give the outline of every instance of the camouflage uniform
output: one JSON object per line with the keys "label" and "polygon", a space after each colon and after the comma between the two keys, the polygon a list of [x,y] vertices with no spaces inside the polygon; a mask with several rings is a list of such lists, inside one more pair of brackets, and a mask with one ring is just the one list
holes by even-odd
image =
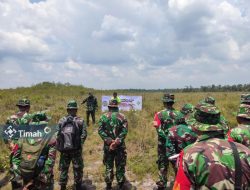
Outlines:
{"label": "camouflage uniform", "polygon": [[[14,179],[18,179],[19,174],[14,172],[17,170],[12,169],[17,166],[14,164],[19,162],[19,159],[16,159],[16,154],[14,150],[15,144],[17,143],[18,139],[4,139],[4,141],[9,147],[11,151],[10,156],[10,172],[13,176],[17,176],[11,181],[12,187],[13,189],[17,188],[21,185],[20,181]],[[18,126],[19,125],[24,124],[22,125],[28,124],[31,120],[31,114],[28,113],[28,111],[24,111],[18,110],[20,111],[8,118],[7,117],[6,125]],[[17,107],[21,107],[30,106],[30,100],[26,99],[20,99],[16,105]]]}
{"label": "camouflage uniform", "polygon": [[96,97],[93,96],[92,93],[89,93],[89,96],[84,100],[83,100],[82,104],[86,103],[87,109],[86,111],[87,125],[89,125],[89,117],[91,114],[92,119],[92,123],[95,124],[95,112],[97,109],[98,105]]}
{"label": "camouflage uniform", "polygon": [[[204,189],[212,189],[216,190],[229,189],[234,189],[235,179],[235,160],[232,146],[224,139],[224,135],[228,128],[225,123],[221,122],[220,113],[216,106],[209,104],[200,104],[196,106],[195,114],[187,119],[187,123],[199,133],[198,139],[194,144],[187,147],[181,153],[179,160],[179,167],[173,190]],[[238,143],[234,143],[239,153],[241,168],[236,168],[242,170],[242,181],[240,189],[248,189],[250,184],[250,150],[246,147]]]}
{"label": "camouflage uniform", "polygon": [[[23,181],[23,186],[25,186],[32,182],[30,187],[27,189],[32,190],[53,190],[54,181],[53,176],[53,169],[56,157],[56,140],[55,136],[51,133],[52,134],[43,134],[43,138],[30,138],[32,137],[24,138],[20,138],[15,145],[12,152],[13,152],[12,160],[14,173],[18,174],[22,177]],[[42,142],[45,138],[47,140],[43,141],[46,142],[42,147],[42,150],[38,160],[42,161],[42,163],[38,168],[38,164],[37,164],[35,169],[34,170],[36,174],[31,177],[27,177],[24,173],[23,175],[21,168],[22,168],[22,159],[27,155],[23,154],[24,150],[29,150],[31,147],[36,145]],[[34,126],[39,125],[46,125],[49,123],[46,121],[34,121],[32,120],[29,124]],[[28,154],[27,160],[32,158],[32,154]]]}
{"label": "camouflage uniform", "polygon": [[250,94],[242,94],[241,97],[240,103],[243,104],[248,104],[249,106],[250,102]]}
{"label": "camouflage uniform", "polygon": [[228,134],[228,137],[229,141],[234,141],[242,144],[250,148],[250,105],[245,104],[241,104],[238,112],[237,117],[242,118],[243,118],[246,120],[248,120],[248,123],[244,123],[240,124],[235,128],[231,129]]}
{"label": "camouflage uniform", "polygon": [[157,161],[159,173],[159,181],[156,183],[158,187],[158,189],[162,189],[166,188],[167,182],[167,175],[169,164],[168,160],[166,156],[166,149],[165,144],[166,146],[167,137],[169,132],[169,128],[170,128],[176,124],[176,120],[175,122],[176,117],[180,114],[180,112],[175,110],[172,106],[174,103],[174,95],[170,94],[164,94],[162,100],[164,104],[172,104],[172,105],[161,111],[156,113],[154,117],[154,126],[156,129],[158,137],[158,150],[157,148],[158,154],[158,159]]}
{"label": "camouflage uniform", "polygon": [[110,111],[102,115],[99,121],[99,128],[98,132],[100,136],[104,142],[104,153],[103,162],[106,167],[105,174],[105,181],[107,185],[107,189],[111,189],[111,187],[114,176],[113,168],[115,162],[116,170],[116,179],[121,189],[125,181],[125,170],[127,155],[126,151],[125,140],[128,130],[128,124],[126,119],[124,115],[118,112],[118,104],[116,100],[111,100],[108,106]]}
{"label": "camouflage uniform", "polygon": [[180,114],[176,117],[176,121],[178,125],[174,126],[169,129],[169,131],[166,143],[166,157],[168,158],[176,154],[178,154],[187,146],[195,142],[197,138],[197,133],[192,130],[191,126],[188,126],[185,121],[185,116],[192,113],[194,108],[195,107],[191,104],[185,104],[181,110],[180,109],[181,114]]}
{"label": "camouflage uniform", "polygon": [[[60,179],[59,184],[61,185],[61,189],[66,189],[66,187],[68,179],[68,170],[71,162],[71,160],[73,165],[74,179],[76,189],[80,189],[81,188],[83,173],[83,169],[84,165],[82,155],[82,148],[78,150],[73,152],[66,152],[68,153],[62,152],[61,151],[59,165],[60,175]],[[80,130],[81,144],[82,145],[83,145],[87,137],[87,132],[86,127],[83,120],[79,117],[75,116],[73,116]],[[75,100],[70,100],[67,106],[67,110],[74,109],[78,109],[77,104]],[[66,120],[69,115],[65,117],[64,117],[59,120],[58,127],[58,133],[62,127],[62,123]]]}

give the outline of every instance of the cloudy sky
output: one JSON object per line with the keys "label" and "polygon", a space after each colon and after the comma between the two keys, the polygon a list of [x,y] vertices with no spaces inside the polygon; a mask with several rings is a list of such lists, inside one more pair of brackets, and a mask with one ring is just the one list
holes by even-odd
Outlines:
{"label": "cloudy sky", "polygon": [[100,89],[129,88],[180,88],[189,85],[196,87],[203,85],[250,83],[249,73],[250,59],[250,0],[244,0],[0,0],[0,88],[7,88],[21,86],[29,86],[43,81],[68,82]]}

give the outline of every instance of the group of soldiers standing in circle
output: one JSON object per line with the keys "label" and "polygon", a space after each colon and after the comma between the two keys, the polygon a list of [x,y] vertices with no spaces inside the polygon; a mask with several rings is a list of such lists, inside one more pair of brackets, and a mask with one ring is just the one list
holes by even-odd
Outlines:
{"label": "group of soldiers standing in circle", "polygon": [[216,105],[214,97],[208,97],[198,103],[195,107],[190,104],[185,104],[179,112],[173,108],[175,99],[173,94],[164,94],[162,99],[165,109],[155,114],[154,123],[158,136],[158,158],[159,180],[156,184],[158,190],[164,190],[168,188],[168,183],[167,175],[170,163],[172,164],[176,175],[172,190],[210,189],[217,190],[226,190],[230,189],[241,190],[246,190],[250,188],[250,98],[250,94],[242,94],[241,101],[236,118],[239,125],[231,130],[229,128],[227,122]]}
{"label": "group of soldiers standing in circle", "polygon": [[[225,119],[216,105],[214,97],[209,97],[199,102],[195,107],[191,104],[185,104],[180,111],[174,109],[175,98],[173,94],[164,94],[162,101],[165,109],[155,114],[154,123],[158,137],[158,158],[157,162],[159,171],[159,179],[156,183],[158,190],[164,190],[168,188],[168,180],[167,175],[171,163],[175,172],[175,180],[173,186],[173,190],[210,189],[220,190],[223,189],[249,189],[250,183],[250,94],[242,95],[241,102],[236,118],[239,124],[238,126],[230,130]],[[74,179],[74,188],[78,190],[82,189],[83,169],[84,165],[82,157],[82,148],[87,136],[87,130],[83,119],[77,116],[78,106],[76,100],[70,100],[67,105],[67,115],[59,120],[55,134],[47,135],[43,138],[10,139],[6,142],[9,146],[11,151],[10,158],[10,168],[12,189],[16,190],[20,189],[25,190],[53,190],[54,186],[54,180],[53,169],[56,157],[56,152],[60,151],[60,159],[59,163],[60,177],[59,183],[61,190],[66,190],[68,178],[68,171],[71,161],[73,165]],[[110,100],[108,105],[109,111],[101,115],[98,125],[98,133],[103,141],[103,162],[106,168],[105,173],[106,190],[111,190],[114,177],[116,175],[119,190],[124,189],[125,177],[125,170],[127,155],[125,141],[128,131],[128,122],[124,115],[119,112],[119,98],[116,96]],[[35,125],[48,124],[50,118],[43,112],[29,113],[30,107],[30,101],[27,99],[20,99],[17,104],[19,112],[8,118],[6,125]],[[94,107],[86,111],[96,111],[97,105],[96,97],[92,97],[93,102],[96,102]],[[114,176],[114,164],[117,170]],[[96,118],[92,116],[93,124]],[[85,99],[82,103],[88,102]],[[93,114],[87,113],[88,116]]]}

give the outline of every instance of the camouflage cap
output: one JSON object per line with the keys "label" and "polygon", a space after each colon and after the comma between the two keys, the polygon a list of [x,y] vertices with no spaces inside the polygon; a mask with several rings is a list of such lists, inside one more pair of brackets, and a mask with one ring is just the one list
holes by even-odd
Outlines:
{"label": "camouflage cap", "polygon": [[24,99],[20,99],[16,105],[17,106],[21,106],[22,107],[26,106],[30,106],[30,100],[25,98]]}
{"label": "camouflage cap", "polygon": [[174,94],[167,93],[163,95],[162,100],[164,103],[173,102],[175,102],[174,98],[175,100],[175,98]]}
{"label": "camouflage cap", "polygon": [[194,128],[195,130],[200,131],[206,132],[211,131],[224,131],[228,130],[228,127],[225,122],[223,122],[221,115],[220,117],[220,112],[218,108],[215,106],[211,104],[205,103],[201,103],[195,106],[195,112],[188,117],[186,119],[186,123]]}
{"label": "camouflage cap", "polygon": [[210,104],[215,105],[215,98],[211,96],[208,96],[200,102],[205,103],[206,103]]}
{"label": "camouflage cap", "polygon": [[78,109],[77,102],[74,100],[70,100],[67,105],[67,109]]}
{"label": "camouflage cap", "polygon": [[185,120],[186,114],[184,114],[180,112],[176,115],[175,120],[177,125],[183,123],[185,123]]}
{"label": "camouflage cap", "polygon": [[192,104],[188,103],[184,105],[180,111],[182,113],[186,115],[190,113],[193,113],[194,109],[194,106]]}
{"label": "camouflage cap", "polygon": [[250,119],[250,105],[245,104],[241,104],[237,113],[237,117],[245,118],[246,119]]}
{"label": "camouflage cap", "polygon": [[241,102],[240,100],[241,104],[247,103],[245,104],[250,104],[250,94],[242,94],[241,97]]}
{"label": "camouflage cap", "polygon": [[118,105],[118,101],[115,99],[111,99],[109,102],[108,107],[116,107],[117,109]]}

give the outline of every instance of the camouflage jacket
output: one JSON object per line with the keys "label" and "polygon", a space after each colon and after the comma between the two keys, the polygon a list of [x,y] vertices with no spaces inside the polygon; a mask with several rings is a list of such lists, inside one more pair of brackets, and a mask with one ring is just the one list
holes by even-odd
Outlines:
{"label": "camouflage jacket", "polygon": [[[189,146],[182,151],[180,157],[179,163],[179,167],[176,178],[173,190],[206,189],[222,190],[223,189],[234,189],[235,177],[235,169],[234,158],[232,149],[230,145],[226,140],[217,138],[211,138],[208,136],[203,136],[197,140],[194,144]],[[246,147],[238,143],[235,143],[239,154],[242,167],[242,189],[248,189],[250,185],[250,150]]]}
{"label": "camouflage jacket", "polygon": [[100,136],[104,142],[104,148],[108,148],[112,140],[120,139],[118,140],[122,143],[120,143],[119,147],[125,147],[125,139],[128,132],[128,123],[124,115],[118,112],[107,112],[107,113],[102,115],[99,121],[99,127],[98,132]]}
{"label": "camouflage jacket", "polygon": [[167,137],[166,146],[166,156],[169,157],[179,153],[187,146],[195,142],[197,138],[197,134],[193,131],[191,127],[185,124],[179,124],[181,125],[174,126],[169,129],[169,132]]}
{"label": "camouflage jacket", "polygon": [[242,144],[246,146],[250,149],[250,125],[240,125],[235,128],[231,129],[228,133],[228,140],[230,141],[234,141]]}
{"label": "camouflage jacket", "polygon": [[[87,131],[86,126],[84,122],[84,120],[77,116],[73,118],[76,120],[76,121],[80,131],[80,135],[79,133],[81,140],[81,144],[85,144],[84,143],[87,137]],[[60,119],[57,126],[57,133],[55,134],[59,134],[58,133],[61,129],[62,125],[65,120],[67,120],[67,117],[71,116],[69,115],[67,116],[66,116]]]}
{"label": "camouflage jacket", "polygon": [[32,118],[32,114],[30,114],[26,112],[17,112],[17,113],[13,115],[8,118],[7,119],[6,124],[9,125],[19,125],[24,124],[22,125],[29,124],[30,121],[31,123]]}
{"label": "camouflage jacket", "polygon": [[[42,169],[39,169],[39,173],[35,180],[37,180],[43,183],[51,183],[53,179],[53,168],[55,163],[56,155],[56,140],[55,135],[50,135],[49,137],[45,137],[45,138],[49,138],[48,142],[44,146],[40,156],[43,156],[45,159]],[[21,175],[20,166],[22,158],[22,149],[24,140],[27,140],[30,144],[30,146],[35,143],[39,142],[39,138],[29,138],[27,139],[19,139],[12,151],[13,155],[11,159],[13,165],[12,169],[15,174]]]}
{"label": "camouflage jacket", "polygon": [[87,98],[83,100],[82,104],[86,103],[86,107],[87,111],[95,111],[97,109],[98,105],[96,97],[92,96],[91,96],[87,97]]}
{"label": "camouflage jacket", "polygon": [[154,117],[154,126],[156,129],[159,137],[160,136],[164,138],[167,138],[169,128],[170,128],[176,124],[175,118],[180,112],[174,109],[165,109],[161,111],[156,113]]}

